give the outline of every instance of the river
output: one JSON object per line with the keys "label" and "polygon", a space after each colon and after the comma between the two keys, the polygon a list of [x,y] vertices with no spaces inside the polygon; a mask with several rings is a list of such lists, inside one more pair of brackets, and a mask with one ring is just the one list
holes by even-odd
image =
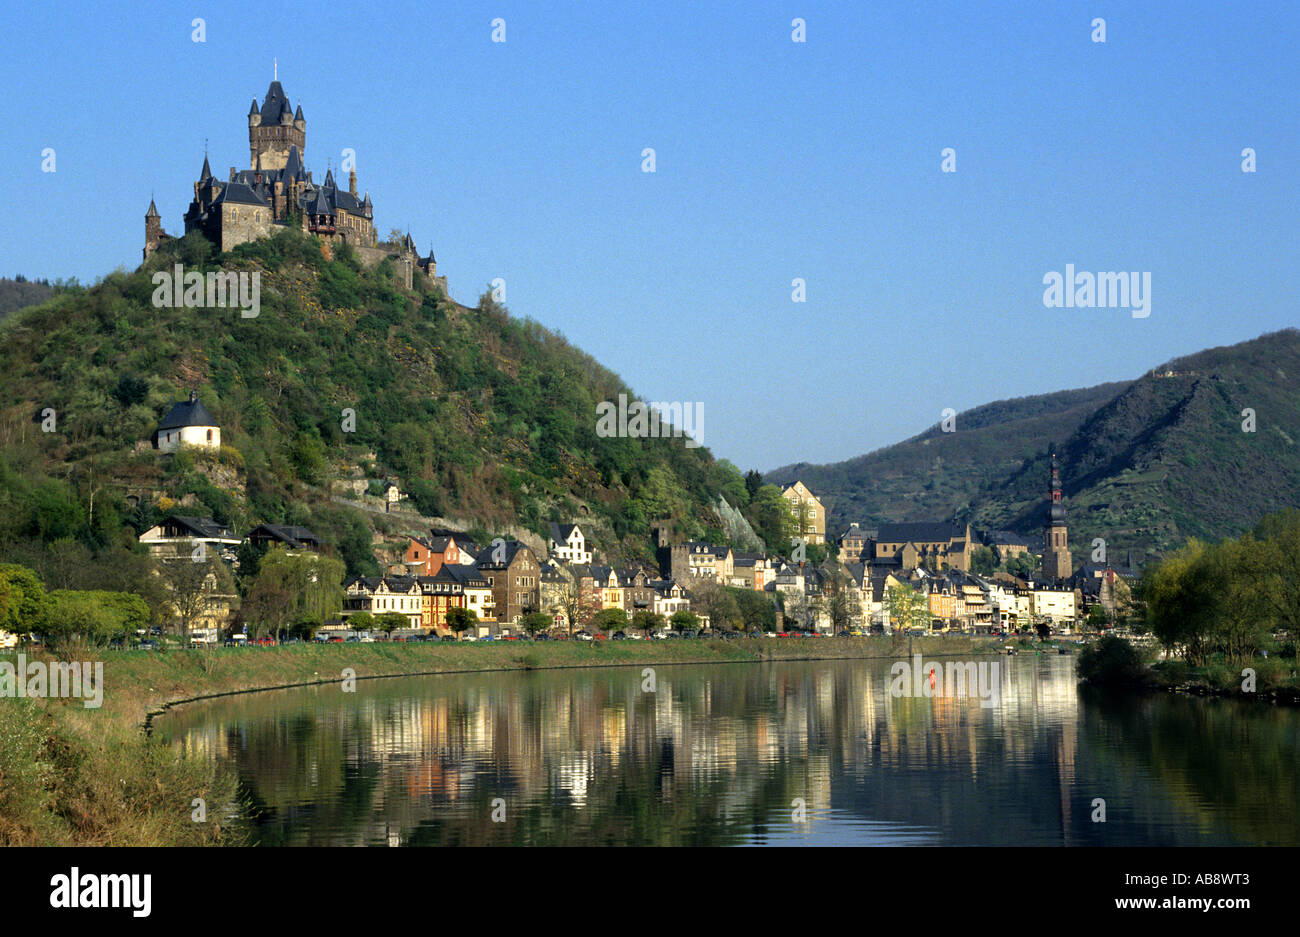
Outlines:
{"label": "river", "polygon": [[1100,693],[1078,688],[1069,655],[1000,658],[997,698],[893,696],[889,660],[791,662],[536,671],[358,681],[350,694],[337,685],[253,694],[184,706],[158,719],[154,730],[165,742],[234,767],[246,797],[240,813],[264,845],[793,845],[1300,845],[1300,711],[1222,699]]}

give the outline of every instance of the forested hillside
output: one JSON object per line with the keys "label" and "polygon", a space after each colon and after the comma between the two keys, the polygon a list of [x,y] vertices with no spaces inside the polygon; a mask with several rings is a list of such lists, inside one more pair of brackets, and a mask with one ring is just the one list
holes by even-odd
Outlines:
{"label": "forested hillside", "polygon": [[[532,321],[516,319],[486,296],[475,310],[454,303],[419,275],[414,291],[401,289],[390,262],[365,270],[345,248],[332,257],[316,239],[286,231],[218,257],[202,238],[171,241],[134,274],[112,274],[91,289],[67,291],[10,319],[0,329],[0,555],[48,572],[56,562],[51,551],[123,550],[164,511],[211,516],[241,532],[261,521],[312,527],[354,572],[374,571],[373,542],[400,533],[394,520],[338,504],[331,486],[341,478],[394,479],[410,497],[409,510],[463,524],[481,535],[522,528],[544,536],[549,521],[583,521],[599,548],[612,557],[651,557],[650,522],[665,517],[679,537],[724,537],[716,499],[746,509],[752,496],[738,470],[680,439],[602,439],[595,434],[596,403],[633,393],[619,378],[565,340]],[[154,308],[152,274],[177,263],[189,270],[257,271],[261,276],[261,310],[256,318],[242,318],[238,309]],[[217,455],[162,455],[147,443],[162,414],[192,388],[221,425],[223,446]]]}
{"label": "forested hillside", "polygon": [[1134,381],[998,403],[957,415],[956,433],[940,433],[938,426],[908,441],[847,462],[824,466],[791,466],[769,474],[775,482],[800,477],[823,496],[835,528],[857,519],[870,524],[888,520],[967,519],[983,529],[1009,528],[1027,533],[1041,532],[1049,446],[1056,444],[1075,555],[1087,559],[1095,538],[1105,539],[1112,558],[1141,560],[1181,545],[1190,537],[1217,539],[1242,533],[1268,514],[1300,503],[1300,331],[1289,329],[1235,345],[1210,349],[1163,364]]}

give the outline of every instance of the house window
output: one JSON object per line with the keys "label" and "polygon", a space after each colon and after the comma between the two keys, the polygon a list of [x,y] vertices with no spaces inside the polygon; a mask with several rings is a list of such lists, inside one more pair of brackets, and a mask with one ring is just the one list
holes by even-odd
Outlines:
{"label": "house window", "polygon": [[206,438],[208,443],[211,443],[213,440],[213,433],[211,429],[206,430]]}

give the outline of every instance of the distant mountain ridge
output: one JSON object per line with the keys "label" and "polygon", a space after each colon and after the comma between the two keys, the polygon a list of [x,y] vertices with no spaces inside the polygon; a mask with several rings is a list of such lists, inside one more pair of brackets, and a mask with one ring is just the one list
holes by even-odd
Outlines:
{"label": "distant mountain ridge", "polygon": [[[1215,539],[1241,533],[1265,514],[1300,502],[1300,330],[1288,329],[1234,345],[1209,349],[1168,362],[1135,380],[992,403],[957,415],[955,433],[943,433],[938,425],[900,443],[843,462],[826,465],[796,464],[767,473],[768,480],[784,484],[801,477],[824,501],[833,535],[855,520],[870,525],[899,520],[967,520],[981,529],[1009,529],[1032,535],[1042,531],[1049,445],[1057,446],[1075,561],[1090,559],[1095,539],[1104,540],[1110,557],[1132,553],[1135,562],[1166,551],[1192,537]],[[1254,432],[1242,430],[1253,410]]]}

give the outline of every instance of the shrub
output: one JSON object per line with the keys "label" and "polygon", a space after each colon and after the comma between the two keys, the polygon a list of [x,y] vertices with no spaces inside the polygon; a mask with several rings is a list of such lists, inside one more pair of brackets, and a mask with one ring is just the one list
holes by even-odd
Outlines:
{"label": "shrub", "polygon": [[1093,685],[1135,685],[1145,683],[1149,678],[1149,672],[1136,649],[1125,640],[1114,636],[1107,636],[1083,651],[1079,656],[1078,673],[1084,682]]}

